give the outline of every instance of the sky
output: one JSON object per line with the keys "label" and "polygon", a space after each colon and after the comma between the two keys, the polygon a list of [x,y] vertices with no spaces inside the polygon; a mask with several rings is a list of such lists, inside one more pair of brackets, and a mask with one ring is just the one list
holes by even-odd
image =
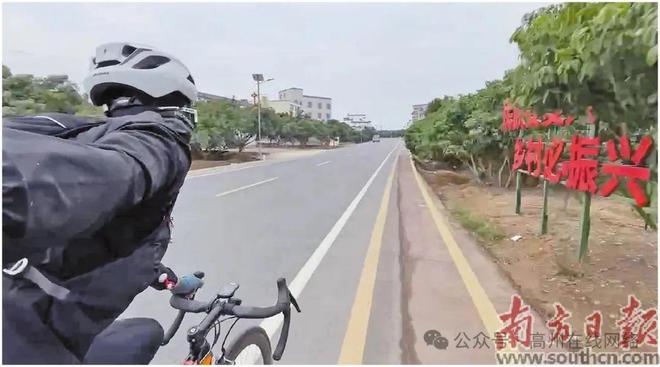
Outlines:
{"label": "sky", "polygon": [[200,91],[246,100],[257,89],[250,74],[261,73],[274,80],[262,85],[262,94],[275,100],[279,90],[291,87],[303,88],[305,94],[331,97],[333,101],[332,117],[340,120],[348,113],[365,113],[380,129],[402,129],[410,118],[413,104],[427,103],[436,97],[474,92],[483,87],[486,81],[502,77],[507,69],[515,67],[518,61],[517,47],[509,42],[510,36],[519,25],[524,14],[545,5],[541,3],[285,3],[107,3],[3,3],[2,61],[15,73],[26,73],[42,76],[50,74],[66,74],[81,86],[95,47],[104,42],[132,41],[157,47],[179,58],[190,69]]}

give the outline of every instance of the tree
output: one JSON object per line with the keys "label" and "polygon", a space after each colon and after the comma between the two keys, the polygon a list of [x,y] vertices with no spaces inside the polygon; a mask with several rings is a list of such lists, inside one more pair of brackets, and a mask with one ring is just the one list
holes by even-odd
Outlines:
{"label": "tree", "polygon": [[442,99],[438,98],[434,98],[427,106],[427,108],[426,113],[429,114],[435,112],[440,109],[440,108],[442,104]]}
{"label": "tree", "polygon": [[314,121],[310,120],[305,120],[295,123],[293,131],[293,136],[302,146],[306,146],[310,137],[314,136],[317,132],[317,130]]}
{"label": "tree", "polygon": [[583,114],[587,106],[592,106],[602,120],[614,123],[625,121],[634,128],[649,128],[657,123],[657,3],[566,3],[540,9],[526,16],[524,24],[513,35],[511,39],[520,49],[521,65],[515,70],[513,96],[520,106],[534,108],[537,112],[560,109],[569,114]]}
{"label": "tree", "polygon": [[10,69],[7,66],[3,65],[2,66],[2,78],[3,80],[11,76],[12,76]]}
{"label": "tree", "polygon": [[293,143],[295,139],[295,134],[296,126],[298,122],[292,120],[285,123],[284,123],[280,131],[280,136],[287,142],[291,144],[293,144]]}
{"label": "tree", "polygon": [[326,126],[328,130],[328,134],[329,134],[331,138],[339,138],[340,142],[348,141],[352,140],[353,133],[353,129],[347,124],[343,122],[337,120],[331,119],[326,122]]}
{"label": "tree", "polygon": [[91,106],[87,101],[87,96],[81,96],[76,85],[70,81],[67,75],[52,75],[45,77],[35,77],[29,74],[14,75],[7,66],[3,65],[3,115],[17,115],[34,114],[44,112],[52,112],[75,113],[81,111],[86,115],[99,116],[103,113],[102,109]]}
{"label": "tree", "polygon": [[198,119],[197,130],[201,135],[208,137],[207,149],[216,149],[237,148],[240,152],[251,142],[256,134],[256,112],[254,108],[248,109],[243,109],[229,102],[223,101],[207,101],[196,104]]}
{"label": "tree", "polygon": [[382,137],[403,137],[405,133],[405,129],[401,129],[399,130],[380,130],[376,133]]}
{"label": "tree", "polygon": [[314,136],[324,145],[328,145],[331,139],[334,139],[331,135],[331,131],[328,127],[326,123],[319,121],[315,121],[313,122],[315,131]]}
{"label": "tree", "polygon": [[234,119],[229,122],[229,134],[225,136],[229,147],[237,147],[239,152],[242,152],[247,145],[253,141],[257,134],[257,127],[256,114],[248,112],[246,114],[244,110],[239,110],[244,112],[242,113],[236,114]]}
{"label": "tree", "polygon": [[266,137],[272,143],[273,141],[278,142],[280,138],[281,130],[285,120],[289,118],[287,115],[282,116],[276,113],[271,109],[262,109],[262,118],[261,125],[262,137]]}
{"label": "tree", "polygon": [[[564,114],[584,118],[586,108],[591,106],[601,121],[601,138],[610,138],[616,135],[640,136],[647,133],[657,138],[657,3],[564,3],[539,9],[525,16],[523,24],[510,38],[520,49],[520,65],[506,72],[502,80],[487,82],[485,87],[475,93],[432,100],[425,118],[414,123],[406,130],[404,137],[407,146],[418,158],[443,161],[453,166],[467,165],[478,179],[494,178],[497,165],[497,182],[502,185],[502,175],[510,165],[514,138],[519,134],[523,137],[539,133],[529,130],[513,133],[504,133],[500,130],[503,103],[507,98],[522,109],[531,109],[538,114],[560,110]],[[565,138],[585,128],[581,123],[557,131],[547,129],[548,139],[555,137]],[[654,182],[647,184],[646,192],[657,201],[657,162],[653,159],[650,165]],[[649,215],[640,213],[643,217],[657,218],[656,205],[652,202]],[[511,181],[511,170],[505,186]]]}

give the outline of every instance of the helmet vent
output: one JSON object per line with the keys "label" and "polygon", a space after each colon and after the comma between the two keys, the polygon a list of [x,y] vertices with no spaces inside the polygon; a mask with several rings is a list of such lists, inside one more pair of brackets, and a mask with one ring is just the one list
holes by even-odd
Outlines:
{"label": "helmet vent", "polygon": [[163,56],[153,55],[147,57],[139,62],[132,67],[135,69],[153,69],[158,67],[170,61],[170,59]]}
{"label": "helmet vent", "polygon": [[189,76],[185,79],[189,80],[192,84],[195,84],[194,80],[192,76],[193,75],[187,75]]}
{"label": "helmet vent", "polygon": [[119,64],[121,63],[117,60],[106,60],[108,61],[103,61],[98,63],[96,69],[100,68],[115,65]]}
{"label": "helmet vent", "polygon": [[133,53],[137,48],[134,47],[129,45],[125,45],[122,49],[122,55],[126,57]]}

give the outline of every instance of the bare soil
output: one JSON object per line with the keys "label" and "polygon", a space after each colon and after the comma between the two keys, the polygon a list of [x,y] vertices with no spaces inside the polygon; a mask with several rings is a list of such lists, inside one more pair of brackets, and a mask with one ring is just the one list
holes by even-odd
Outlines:
{"label": "bare soil", "polygon": [[240,152],[224,151],[226,152],[203,153],[206,159],[202,160],[193,160],[191,165],[190,170],[202,169],[227,165],[235,163],[240,163],[260,160],[257,152]]}
{"label": "bare soil", "polygon": [[[321,149],[322,150],[326,150],[335,149],[339,146],[334,146],[322,144],[309,144],[303,145],[299,144],[283,143],[278,144],[272,143],[262,143],[262,148],[276,148],[283,149],[306,150],[311,150],[309,149],[317,150]],[[346,144],[345,142],[341,144]]]}
{"label": "bare soil", "polygon": [[[576,193],[555,186],[548,199],[549,210],[548,235],[539,235],[542,203],[542,191],[540,187],[526,188],[522,190],[522,215],[516,215],[514,210],[515,190],[473,183],[469,176],[450,171],[428,171],[418,169],[449,210],[469,211],[489,222],[505,235],[504,239],[492,241],[479,241],[487,250],[508,276],[525,301],[547,320],[554,315],[554,303],[559,302],[573,315],[567,321],[572,325],[574,334],[584,335],[584,318],[596,310],[601,310],[603,317],[603,334],[620,332],[615,322],[622,317],[619,309],[628,304],[628,295],[634,295],[642,302],[642,309],[657,308],[658,294],[658,274],[657,231],[645,230],[643,221],[628,204],[613,196],[609,198],[593,197],[591,209],[591,228],[588,257],[582,264],[576,262],[580,234],[579,229],[581,206]],[[516,242],[510,240],[513,235],[521,235],[522,239]]]}

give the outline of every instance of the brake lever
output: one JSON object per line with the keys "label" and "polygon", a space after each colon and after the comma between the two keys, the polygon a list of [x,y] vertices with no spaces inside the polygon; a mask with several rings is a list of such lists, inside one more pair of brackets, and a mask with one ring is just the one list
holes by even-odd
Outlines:
{"label": "brake lever", "polygon": [[288,295],[290,303],[292,304],[298,313],[302,312],[296,300],[289,289],[287,288]]}
{"label": "brake lever", "polygon": [[[276,347],[274,352],[272,356],[274,360],[279,361],[283,354],[288,338],[289,331],[290,325],[290,313],[291,305],[293,305],[297,312],[301,312],[300,308],[297,301],[293,295],[283,279],[281,281],[283,282],[286,289],[286,293],[288,297],[288,302],[280,306],[283,307],[281,312],[283,316],[283,323],[281,329],[280,336]],[[278,279],[278,283],[280,282]]]}

